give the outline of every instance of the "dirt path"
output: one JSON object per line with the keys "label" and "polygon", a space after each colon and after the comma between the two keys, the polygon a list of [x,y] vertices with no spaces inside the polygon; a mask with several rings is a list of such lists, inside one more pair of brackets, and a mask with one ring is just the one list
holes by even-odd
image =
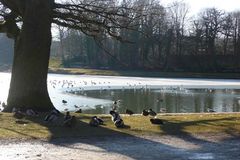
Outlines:
{"label": "dirt path", "polygon": [[1,140],[0,149],[0,160],[23,160],[27,159],[32,160],[53,160],[57,159],[62,160],[113,160],[128,160],[132,159],[141,160],[151,160],[153,159],[170,160],[233,160],[240,159],[240,154],[239,150],[240,144],[240,138],[235,136],[235,137],[219,135],[199,135],[197,136],[185,137],[177,136],[160,136],[138,137],[130,136],[110,137],[66,139],[55,139],[47,142],[38,140],[30,141],[7,141]]}

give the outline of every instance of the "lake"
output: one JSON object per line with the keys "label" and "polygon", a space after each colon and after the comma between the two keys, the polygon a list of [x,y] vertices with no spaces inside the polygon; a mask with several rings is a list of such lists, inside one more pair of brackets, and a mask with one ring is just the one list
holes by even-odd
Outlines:
{"label": "lake", "polygon": [[[109,113],[113,105],[113,101],[118,101],[118,109],[120,113],[124,113],[127,108],[136,113],[141,113],[143,109],[147,109],[151,108],[157,112],[180,113],[193,113],[206,112],[210,109],[219,112],[240,112],[240,80],[212,79],[168,78],[152,78],[132,77],[110,76],[98,76],[76,75],[48,74],[48,88],[51,99],[56,108],[62,111],[67,110],[74,111],[80,108],[82,109],[84,113],[91,113],[95,114],[102,113]],[[0,101],[6,101],[10,82],[10,73],[0,73],[0,86],[1,90],[0,95]],[[66,104],[62,104],[62,100],[67,100]]]}

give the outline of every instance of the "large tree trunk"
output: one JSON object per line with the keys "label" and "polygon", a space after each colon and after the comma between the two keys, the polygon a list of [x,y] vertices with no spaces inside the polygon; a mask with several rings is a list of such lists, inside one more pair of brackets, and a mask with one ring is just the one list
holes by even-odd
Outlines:
{"label": "large tree trunk", "polygon": [[24,110],[30,108],[31,108],[37,111],[48,111],[54,108],[49,96],[47,88],[47,81],[48,65],[50,53],[51,39],[52,6],[53,1],[49,0],[28,0],[25,4],[25,9],[23,17],[23,25],[19,36],[15,41],[15,49],[13,66],[12,71],[12,75],[9,93],[7,102],[8,104],[6,111],[11,111],[13,107],[17,107]]}

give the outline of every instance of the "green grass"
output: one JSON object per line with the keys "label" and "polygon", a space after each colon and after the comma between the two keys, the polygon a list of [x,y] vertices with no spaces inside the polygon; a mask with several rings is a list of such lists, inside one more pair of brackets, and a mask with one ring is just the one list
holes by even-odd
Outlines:
{"label": "green grass", "polygon": [[225,114],[192,114],[178,115],[180,114],[172,115],[165,114],[163,115],[158,115],[158,118],[164,119],[165,125],[155,125],[151,124],[148,117],[144,117],[140,115],[136,115],[132,116],[122,115],[123,120],[128,127],[120,129],[115,127],[111,120],[111,117],[107,115],[99,115],[104,121],[105,125],[97,127],[92,127],[88,125],[88,123],[92,115],[86,114],[74,114],[77,119],[76,125],[71,128],[67,128],[62,125],[63,117],[61,117],[57,123],[45,123],[43,120],[45,116],[44,114],[37,117],[26,117],[20,120],[23,123],[16,123],[17,119],[14,118],[11,113],[0,113],[0,139],[46,139],[72,137],[84,137],[99,136],[124,135],[181,135],[198,134],[221,133],[235,135],[240,135],[240,114],[235,113]]}

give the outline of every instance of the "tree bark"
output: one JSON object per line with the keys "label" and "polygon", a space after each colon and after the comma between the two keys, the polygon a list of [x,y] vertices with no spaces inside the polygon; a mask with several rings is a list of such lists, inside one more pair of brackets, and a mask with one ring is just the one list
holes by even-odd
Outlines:
{"label": "tree bark", "polygon": [[47,81],[48,65],[50,53],[51,39],[52,8],[53,0],[28,0],[25,4],[25,8],[23,18],[23,23],[20,34],[15,41],[14,61],[13,63],[12,74],[9,92],[7,103],[8,105],[5,111],[11,111],[13,107],[20,108],[24,110],[29,108],[33,109],[37,111],[48,111],[54,108],[49,96],[47,88]]}

